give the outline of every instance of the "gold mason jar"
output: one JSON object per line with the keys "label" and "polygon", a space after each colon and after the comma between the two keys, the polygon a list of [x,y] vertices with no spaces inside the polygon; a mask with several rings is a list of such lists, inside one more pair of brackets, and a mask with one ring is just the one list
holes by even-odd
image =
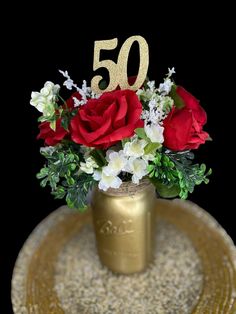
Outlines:
{"label": "gold mason jar", "polygon": [[152,259],[154,243],[154,231],[155,225],[154,208],[156,200],[155,187],[146,179],[141,181],[139,185],[136,185],[131,182],[124,182],[119,189],[110,189],[105,192],[96,188],[93,192],[91,204],[98,252],[101,262],[114,272],[118,273],[127,274],[143,271]]}

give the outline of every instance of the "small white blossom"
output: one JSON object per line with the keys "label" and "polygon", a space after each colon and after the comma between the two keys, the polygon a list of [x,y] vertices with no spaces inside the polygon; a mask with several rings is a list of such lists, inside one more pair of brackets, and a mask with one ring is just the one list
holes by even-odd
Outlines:
{"label": "small white blossom", "polygon": [[136,157],[136,158],[140,157],[144,155],[144,149],[147,144],[147,143],[144,139],[138,140],[140,139],[136,138],[130,142],[125,143],[124,150],[124,154],[129,157]]}
{"label": "small white blossom", "polygon": [[68,73],[68,71],[64,71],[60,70],[59,71],[67,80],[62,84],[65,86],[70,90],[71,90],[73,86],[80,94],[81,96],[81,100],[77,100],[74,96],[73,98],[75,103],[75,107],[77,107],[86,103],[87,103],[89,97],[90,98],[99,98],[100,95],[95,94],[91,89],[92,88],[87,86],[87,82],[84,80],[81,88],[77,86],[74,82],[70,77]]}
{"label": "small white blossom", "polygon": [[78,88],[77,87],[76,83],[75,85],[74,82],[70,77],[68,74],[68,71],[65,71],[59,70],[60,73],[66,78],[68,79],[65,81],[64,81],[63,85],[66,86],[67,89],[72,90],[72,87]]}
{"label": "small white blossom", "polygon": [[87,101],[87,97],[90,97],[91,92],[91,88],[89,87],[87,87],[87,83],[84,79],[83,81],[82,88],[77,87],[77,91],[80,93],[81,97],[82,98],[80,102],[81,104],[85,104]]}
{"label": "small white blossom", "polygon": [[177,72],[175,72],[175,68],[174,67],[170,68],[172,69],[168,68],[168,72],[167,77],[171,78],[170,77]]}
{"label": "small white blossom", "polygon": [[94,174],[94,179],[99,178],[98,180],[100,180],[98,185],[99,189],[106,191],[107,190],[110,188],[119,188],[122,183],[122,180],[117,176],[110,176],[105,174],[103,170],[101,173],[100,179],[98,173]]}
{"label": "small white blossom", "polygon": [[108,164],[107,166],[103,168],[103,172],[108,176],[117,176],[125,167],[127,163],[127,159],[125,158],[124,153],[121,149],[119,152],[111,151],[107,154]]}
{"label": "small white blossom", "polygon": [[148,109],[147,110],[143,110],[142,115],[142,119],[145,120],[146,124],[150,123],[154,123],[154,124],[158,123],[161,124],[170,111],[174,103],[172,98],[163,94],[159,95],[159,94],[155,92],[150,99],[151,100],[146,100],[146,101],[148,105]]}
{"label": "small white blossom", "polygon": [[132,174],[132,182],[136,184],[139,184],[139,180],[140,180],[148,173],[147,170],[147,164],[144,160],[139,158],[135,158],[131,157],[128,161],[126,171]]}
{"label": "small white blossom", "polygon": [[94,169],[97,168],[98,168],[98,166],[94,159],[92,157],[88,157],[85,161],[86,162],[80,162],[80,169],[84,172],[88,174],[92,174],[94,173]]}
{"label": "small white blossom", "polygon": [[114,150],[110,149],[109,148],[106,152],[106,159],[109,163],[110,158],[109,157],[110,154],[114,152]]}
{"label": "small white blossom", "polygon": [[158,89],[159,93],[163,94],[164,95],[168,95],[171,90],[171,86],[172,88],[173,83],[170,78],[167,78],[163,81],[165,82],[160,84]]}
{"label": "small white blossom", "polygon": [[63,83],[64,87],[65,85],[67,89],[72,90],[73,84],[73,80],[69,79],[67,80]]}
{"label": "small white blossom", "polygon": [[84,103],[84,102],[80,100],[75,97],[72,97],[74,102],[74,107],[78,107]]}
{"label": "small white blossom", "polygon": [[145,132],[148,137],[151,141],[151,142],[156,143],[162,143],[164,142],[164,138],[163,134],[164,130],[164,127],[160,126],[157,122],[156,124],[148,124],[144,126]]}
{"label": "small white blossom", "polygon": [[54,107],[60,87],[57,83],[55,86],[55,84],[49,81],[47,81],[44,85],[44,87],[39,91],[41,92],[33,92],[31,93],[31,97],[30,104],[36,108],[36,109],[44,114],[42,115],[48,117],[52,116],[55,110],[55,107]]}
{"label": "small white blossom", "polygon": [[148,80],[147,85],[152,93],[153,92],[155,91],[155,81],[149,81]]}

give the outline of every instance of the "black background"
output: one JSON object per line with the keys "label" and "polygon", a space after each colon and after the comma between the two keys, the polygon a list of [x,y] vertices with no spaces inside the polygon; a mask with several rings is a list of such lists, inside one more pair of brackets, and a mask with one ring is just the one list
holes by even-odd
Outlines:
{"label": "black background", "polygon": [[[4,106],[6,112],[1,116],[4,123],[2,141],[2,172],[7,173],[3,182],[6,190],[1,193],[7,204],[1,207],[7,218],[2,220],[3,240],[4,253],[0,260],[6,262],[0,269],[3,270],[4,298],[7,307],[5,313],[10,313],[10,281],[16,257],[25,240],[36,225],[47,215],[64,202],[55,201],[47,189],[41,189],[35,176],[44,162],[38,151],[43,142],[36,141],[38,112],[29,104],[31,91],[38,91],[43,85],[45,81],[49,80],[62,85],[63,80],[57,69],[68,70],[72,78],[80,85],[83,79],[90,80],[93,75],[92,68],[94,40],[118,38],[120,46],[129,36],[141,34],[148,42],[150,54],[149,77],[160,83],[168,68],[174,66],[176,70],[175,79],[176,83],[183,86],[200,100],[208,115],[208,122],[205,128],[214,140],[203,145],[196,153],[197,160],[205,163],[214,170],[209,184],[198,186],[189,198],[211,213],[236,242],[233,189],[234,155],[231,150],[234,143],[231,129],[234,121],[232,113],[234,102],[230,76],[233,65],[232,38],[230,34],[229,13],[219,7],[216,14],[216,7],[207,11],[202,7],[182,8],[177,11],[171,8],[152,11],[151,5],[145,4],[137,12],[129,13],[124,9],[106,14],[91,7],[75,9],[72,5],[65,11],[58,13],[41,8],[40,14],[34,15],[38,8],[32,9],[25,19],[19,14],[11,20],[14,25],[13,31],[6,33],[5,55],[3,62],[8,68],[3,78],[6,84]],[[129,74],[135,74],[137,67],[137,50],[134,45],[129,60]],[[119,48],[113,53],[105,54],[101,57],[116,59]]]}

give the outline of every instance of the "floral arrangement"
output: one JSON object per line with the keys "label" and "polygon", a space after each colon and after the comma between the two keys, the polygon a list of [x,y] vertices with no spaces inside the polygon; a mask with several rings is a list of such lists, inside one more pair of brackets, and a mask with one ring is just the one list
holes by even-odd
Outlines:
{"label": "floral arrangement", "polygon": [[[198,100],[182,87],[175,85],[172,79],[174,68],[168,71],[163,83],[157,88],[154,81],[146,80],[142,87],[136,91],[118,89],[98,95],[94,93],[84,80],[81,88],[69,77],[68,72],[59,71],[66,79],[63,84],[67,89],[76,91],[65,101],[60,94],[60,86],[47,81],[40,92],[32,92],[30,104],[41,112],[38,139],[44,139],[45,147],[41,148],[41,154],[46,158],[47,162],[37,175],[41,182],[42,187],[49,185],[55,198],[60,199],[65,198],[68,206],[82,210],[86,208],[88,191],[97,183],[98,188],[105,191],[111,188],[119,188],[123,182],[128,181],[138,184],[142,178],[147,177],[156,187],[159,194],[164,197],[173,197],[179,195],[180,198],[187,198],[189,192],[193,192],[194,186],[203,183],[208,183],[208,176],[211,170],[206,173],[206,166],[193,163],[194,156],[191,150],[196,149],[209,138],[209,134],[202,130],[207,120],[207,114],[200,105]],[[136,79],[131,77],[130,81]]]}

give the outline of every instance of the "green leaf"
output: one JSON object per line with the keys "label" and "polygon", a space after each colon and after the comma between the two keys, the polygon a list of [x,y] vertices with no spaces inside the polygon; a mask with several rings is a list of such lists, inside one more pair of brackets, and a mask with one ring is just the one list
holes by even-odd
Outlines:
{"label": "green leaf", "polygon": [[79,109],[75,109],[73,110],[72,110],[70,114],[71,114],[71,117],[73,117],[77,114],[78,110]]}
{"label": "green leaf", "polygon": [[41,179],[48,175],[49,171],[50,170],[46,167],[44,167],[44,169],[43,167],[37,175],[36,173],[36,177],[39,179]]}
{"label": "green leaf", "polygon": [[159,148],[162,146],[160,143],[150,143],[146,145],[144,149],[145,154],[148,154],[153,153]]}
{"label": "green leaf", "polygon": [[173,198],[179,195],[180,189],[179,185],[178,184],[172,185],[166,185],[162,183],[158,180],[154,178],[150,178],[151,182],[155,185],[157,192],[161,197],[166,198]]}
{"label": "green leaf", "polygon": [[147,167],[147,171],[150,172],[154,169],[154,165],[153,164],[149,164]]}
{"label": "green leaf", "polygon": [[47,185],[48,179],[47,177],[45,178],[40,182],[40,186],[43,187],[45,187]]}
{"label": "green leaf", "polygon": [[64,116],[61,121],[61,125],[67,132],[68,130],[69,124],[69,120],[67,116]]}
{"label": "green leaf", "polygon": [[70,163],[74,161],[75,157],[74,158],[74,154],[71,153],[67,155],[65,159],[65,161],[66,163]]}
{"label": "green leaf", "polygon": [[47,117],[43,116],[40,116],[37,121],[40,122],[44,122],[48,120]]}
{"label": "green leaf", "polygon": [[77,165],[74,163],[72,163],[68,165],[68,168],[72,171],[74,171],[76,169]]}
{"label": "green leaf", "polygon": [[56,120],[54,120],[50,122],[50,127],[54,132],[56,129]]}
{"label": "green leaf", "polygon": [[207,173],[206,176],[208,176],[212,174],[212,169],[210,168]]}
{"label": "green leaf", "polygon": [[62,152],[61,151],[58,155],[59,161],[63,162],[65,157],[65,154]]}
{"label": "green leaf", "polygon": [[136,127],[135,132],[138,136],[139,138],[143,139],[147,139],[147,136],[145,132],[144,128],[137,128]]}
{"label": "green leaf", "polygon": [[204,173],[206,170],[206,165],[205,164],[201,164],[200,166],[200,170]]}
{"label": "green leaf", "polygon": [[66,177],[68,185],[71,185],[69,186],[74,185],[75,181],[72,177],[68,176],[67,179]]}
{"label": "green leaf", "polygon": [[101,167],[102,167],[107,164],[107,162],[105,158],[104,153],[103,151],[98,149],[95,149],[91,151],[90,154],[94,159],[100,168]]}
{"label": "green leaf", "polygon": [[177,89],[177,85],[173,84],[175,85],[172,85],[171,90],[169,94],[169,95],[174,101],[175,106],[179,109],[183,108],[185,105],[183,99],[178,95],[176,91]]}
{"label": "green leaf", "polygon": [[66,192],[64,187],[60,186],[50,194],[54,195],[55,199],[63,199],[65,196]]}
{"label": "green leaf", "polygon": [[68,207],[72,208],[76,208],[75,207],[76,200],[72,192],[70,191],[67,193],[66,200]]}

